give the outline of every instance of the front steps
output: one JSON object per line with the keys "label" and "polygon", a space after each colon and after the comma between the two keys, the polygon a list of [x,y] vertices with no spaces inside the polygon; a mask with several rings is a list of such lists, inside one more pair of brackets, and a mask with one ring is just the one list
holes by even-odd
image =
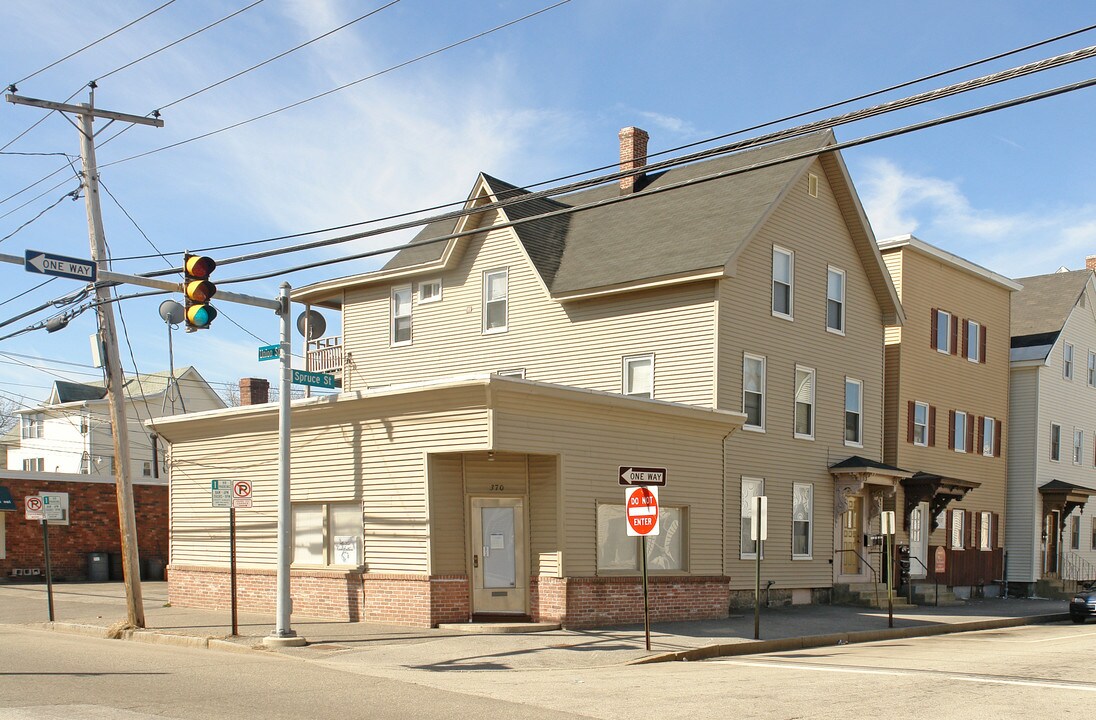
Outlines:
{"label": "front steps", "polygon": [[915,582],[913,586],[913,599],[918,605],[927,606],[957,606],[966,605],[965,601],[956,597],[953,591],[942,585],[937,585],[933,583]]}
{"label": "front steps", "polygon": [[[864,583],[854,583],[852,584],[834,584],[833,589],[833,604],[850,605],[883,609],[888,608],[886,584]],[[896,610],[917,607],[906,601],[905,597],[894,591],[892,595],[892,607]]]}

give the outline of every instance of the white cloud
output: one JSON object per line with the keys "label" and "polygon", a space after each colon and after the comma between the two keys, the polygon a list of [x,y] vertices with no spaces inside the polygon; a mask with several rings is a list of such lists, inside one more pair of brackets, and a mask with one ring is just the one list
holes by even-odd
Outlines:
{"label": "white cloud", "polygon": [[866,175],[856,183],[875,235],[880,239],[909,233],[1002,274],[1015,277],[1052,272],[1061,265],[1073,268],[1082,267],[1085,255],[1096,254],[1096,205],[1064,206],[1035,206],[1018,211],[973,206],[957,181],[913,173],[887,159],[875,158],[865,161]]}
{"label": "white cloud", "polygon": [[655,112],[647,111],[638,111],[639,115],[650,122],[653,126],[657,128],[679,136],[683,136],[692,137],[698,134],[694,125],[689,121],[684,119]]}

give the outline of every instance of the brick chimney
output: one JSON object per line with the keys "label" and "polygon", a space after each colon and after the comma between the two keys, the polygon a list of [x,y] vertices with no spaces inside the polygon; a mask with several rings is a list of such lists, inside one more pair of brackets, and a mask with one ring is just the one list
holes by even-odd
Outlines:
{"label": "brick chimney", "polygon": [[269,381],[262,378],[242,378],[239,383],[240,394],[240,406],[260,404],[265,404],[269,402]]}
{"label": "brick chimney", "polygon": [[1090,255],[1086,257],[1086,269],[1092,270],[1096,270],[1096,255]]}
{"label": "brick chimney", "polygon": [[[648,140],[649,136],[647,132],[635,127],[627,127],[620,130],[619,134],[620,144],[620,168],[621,172],[642,168],[646,165]],[[636,191],[637,186],[642,182],[644,174],[640,173],[636,175],[620,178],[620,194],[630,194]]]}

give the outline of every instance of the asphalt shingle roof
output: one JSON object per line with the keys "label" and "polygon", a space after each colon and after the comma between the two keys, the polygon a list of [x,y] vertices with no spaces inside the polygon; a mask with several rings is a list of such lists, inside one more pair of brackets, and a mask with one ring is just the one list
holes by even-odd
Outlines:
{"label": "asphalt shingle roof", "polygon": [[1013,338],[1026,336],[1060,332],[1092,273],[1090,269],[1026,277],[1017,279],[1024,289],[1011,294],[1011,334]]}

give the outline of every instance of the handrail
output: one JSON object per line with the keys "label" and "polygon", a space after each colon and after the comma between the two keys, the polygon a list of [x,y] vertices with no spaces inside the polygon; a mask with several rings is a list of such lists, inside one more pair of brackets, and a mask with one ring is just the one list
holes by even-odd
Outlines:
{"label": "handrail", "polygon": [[879,583],[877,571],[866,558],[855,549],[841,549],[833,551],[836,553],[841,553],[850,552],[856,554],[863,564],[867,566],[871,573],[873,580],[873,585],[875,589],[876,603],[876,607],[882,607],[879,597]]}
{"label": "handrail", "polygon": [[[939,606],[939,587],[938,578],[934,567],[932,571],[932,576],[934,584],[934,606]],[[920,558],[910,553],[908,557],[912,560],[916,560],[925,570],[927,576],[929,572],[929,568]],[[912,590],[913,582],[911,577],[910,581],[909,598],[910,603],[912,604]]]}
{"label": "handrail", "polygon": [[1059,573],[1061,580],[1073,582],[1075,591],[1082,585],[1096,581],[1096,567],[1077,553],[1069,552],[1064,552],[1062,556],[1062,566]]}

